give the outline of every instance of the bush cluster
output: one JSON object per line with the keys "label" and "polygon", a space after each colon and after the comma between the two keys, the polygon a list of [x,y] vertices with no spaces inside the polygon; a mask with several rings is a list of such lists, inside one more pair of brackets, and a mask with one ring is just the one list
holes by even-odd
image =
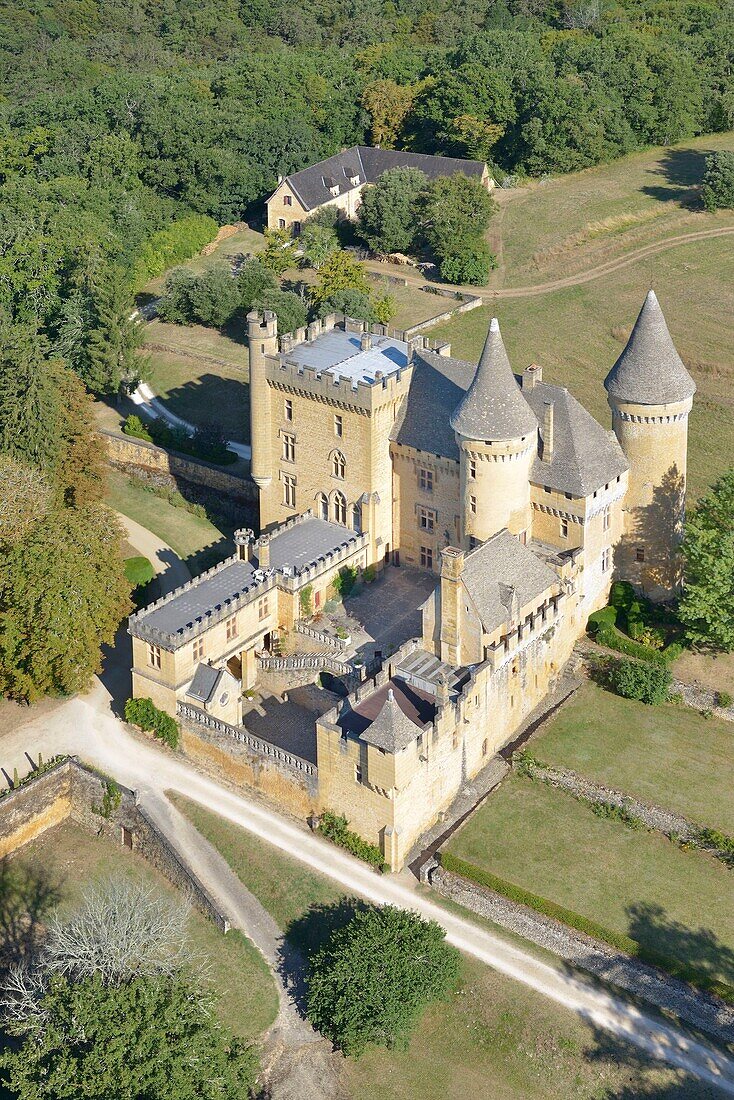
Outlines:
{"label": "bush cluster", "polygon": [[628,582],[615,582],[612,586],[609,605],[588,617],[587,631],[599,644],[643,661],[671,662],[681,654],[683,647],[679,642],[673,641],[665,645],[666,640],[678,626],[674,613],[637,595]]}
{"label": "bush cluster", "polygon": [[534,894],[487,871],[459,858],[448,852],[440,852],[439,857],[441,865],[445,870],[463,877],[477,884],[591,937],[606,943],[630,956],[653,965],[682,980],[688,982],[714,994],[730,1004],[734,1004],[734,987],[713,978],[692,965],[670,957],[656,951],[626,935],[609,929],[554,902]]}
{"label": "bush cluster", "polygon": [[658,705],[668,700],[672,678],[669,668],[665,665],[649,662],[640,662],[621,659],[610,659],[603,664],[603,676],[608,686],[617,694],[625,698],[638,700],[649,705]]}
{"label": "bush cluster", "polygon": [[151,699],[146,697],[138,699],[132,698],[128,699],[125,705],[125,720],[145,732],[152,732],[156,738],[160,739],[174,749],[178,747],[179,739],[179,727],[174,718],[154,705]]}
{"label": "bush cluster", "polygon": [[140,417],[135,414],[129,414],[123,425],[123,433],[180,453],[218,465],[227,465],[237,461],[237,455],[227,447],[227,442],[218,426],[213,424],[201,424],[191,436],[184,428],[173,428],[158,418],[144,424]]}
{"label": "bush cluster", "polygon": [[357,581],[358,575],[358,571],[356,567],[352,566],[344,566],[334,578],[332,583],[334,590],[341,598],[347,598],[352,591]]}
{"label": "bush cluster", "polygon": [[324,811],[319,822],[318,831],[326,838],[379,870],[386,870],[386,866],[381,850],[376,846],[365,841],[355,833],[348,829],[348,820],[342,815],[337,815],[328,811]]}

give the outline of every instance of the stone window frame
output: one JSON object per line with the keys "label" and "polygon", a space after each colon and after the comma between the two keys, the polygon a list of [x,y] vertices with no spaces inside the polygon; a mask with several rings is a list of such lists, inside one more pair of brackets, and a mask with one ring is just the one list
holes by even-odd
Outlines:
{"label": "stone window frame", "polygon": [[282,452],[282,460],[293,463],[295,462],[295,454],[296,438],[293,433],[281,432]]}
{"label": "stone window frame", "polygon": [[433,570],[433,547],[420,546],[420,564],[422,568]]}
{"label": "stone window frame", "polygon": [[283,494],[283,505],[288,507],[295,508],[296,504],[296,489],[297,481],[295,475],[289,474],[282,474]]}
{"label": "stone window frame", "polygon": [[343,431],[344,427],[343,422],[343,416],[340,414],[334,414],[333,424],[334,434],[338,438],[343,438]]}
{"label": "stone window frame", "polygon": [[329,499],[325,493],[322,492],[315,495],[314,501],[316,508],[316,513],[318,518],[327,522],[329,518]]}
{"label": "stone window frame", "polygon": [[435,480],[434,477],[434,472],[431,468],[421,465],[418,468],[418,487],[420,491],[427,493],[433,493]]}
{"label": "stone window frame", "polygon": [[332,475],[331,476],[337,480],[344,481],[346,476],[346,458],[340,450],[333,450],[330,455]]}
{"label": "stone window frame", "polygon": [[225,621],[225,627],[226,641],[232,641],[236,638],[238,630],[237,629],[237,613],[235,613]]}
{"label": "stone window frame", "polygon": [[196,663],[203,660],[205,649],[203,635],[193,639],[192,648],[193,661]]}
{"label": "stone window frame", "polygon": [[269,593],[266,593],[258,599],[258,621],[261,622],[269,616]]}
{"label": "stone window frame", "polygon": [[340,491],[335,491],[332,498],[332,509],[334,522],[346,527],[347,513],[347,503],[345,495]]}
{"label": "stone window frame", "polygon": [[284,420],[290,423],[293,421],[293,403],[292,399],[284,398],[283,412]]}
{"label": "stone window frame", "polygon": [[417,509],[418,526],[420,530],[430,533],[434,533],[438,518],[437,510],[418,504]]}
{"label": "stone window frame", "polygon": [[606,505],[602,512],[602,530],[607,531],[611,528],[611,505]]}
{"label": "stone window frame", "polygon": [[148,648],[148,665],[156,669],[161,669],[161,648],[153,643],[149,643]]}
{"label": "stone window frame", "polygon": [[566,539],[569,537],[569,522],[567,518],[561,517],[559,520],[559,529],[561,538]]}
{"label": "stone window frame", "polygon": [[635,561],[638,563],[645,563],[645,550],[643,546],[637,546],[635,549]]}
{"label": "stone window frame", "polygon": [[292,206],[292,196],[286,192],[283,196],[283,206]]}
{"label": "stone window frame", "polygon": [[611,547],[606,547],[602,549],[601,560],[601,570],[603,574],[609,571],[611,567],[611,562],[612,558]]}
{"label": "stone window frame", "polygon": [[471,515],[477,515],[477,499],[476,495],[472,494],[469,497],[469,510]]}

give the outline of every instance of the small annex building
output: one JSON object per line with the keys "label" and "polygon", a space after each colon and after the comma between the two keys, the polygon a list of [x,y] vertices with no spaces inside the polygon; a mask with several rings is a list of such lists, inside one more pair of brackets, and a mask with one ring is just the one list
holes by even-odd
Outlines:
{"label": "small annex building", "polygon": [[416,168],[423,172],[429,180],[461,174],[477,180],[488,190],[496,186],[486,164],[478,161],[364,146],[354,146],[282,179],[266,203],[268,228],[287,229],[297,236],[306,217],[325,207],[333,207],[343,219],[354,220],[364,187],[375,183],[385,171],[400,167]]}

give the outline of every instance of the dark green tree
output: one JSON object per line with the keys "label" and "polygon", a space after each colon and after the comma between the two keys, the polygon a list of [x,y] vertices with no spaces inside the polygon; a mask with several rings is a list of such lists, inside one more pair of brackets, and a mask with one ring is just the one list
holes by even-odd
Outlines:
{"label": "dark green tree", "polygon": [[276,314],[278,321],[278,330],[281,334],[293,332],[306,324],[308,313],[306,301],[298,294],[294,292],[279,289],[275,290],[268,290],[252,303],[253,308],[261,310],[271,310]]}
{"label": "dark green tree", "polygon": [[358,232],[373,251],[384,253],[412,251],[420,231],[420,204],[428,182],[424,173],[414,168],[396,168],[384,173],[374,186],[368,188],[364,191],[358,217]]}
{"label": "dark green tree", "polygon": [[734,153],[727,151],[712,152],[706,159],[705,172],[701,190],[701,197],[706,210],[713,211],[720,208],[734,208]]}
{"label": "dark green tree", "polygon": [[253,303],[262,299],[268,292],[278,290],[278,281],[273,272],[257,258],[253,257],[245,261],[241,266],[237,279],[241,308],[246,313],[253,308]]}
{"label": "dark green tree", "polygon": [[0,318],[0,452],[44,470],[55,468],[61,447],[59,425],[61,411],[58,395],[46,355],[48,347],[32,325],[14,324]]}
{"label": "dark green tree", "polygon": [[324,946],[314,952],[308,963],[307,1014],[312,1023],[348,1054],[359,1056],[369,1044],[391,1047],[404,1043],[423,1010],[432,1002],[446,995],[459,976],[459,953],[445,943],[445,931],[434,921],[427,922],[414,913],[390,906],[378,907],[371,906],[356,911],[346,925],[333,931]]}
{"label": "dark green tree", "polygon": [[298,239],[298,246],[303,252],[303,259],[308,266],[318,270],[331,253],[338,250],[340,246],[337,232],[333,226],[324,225],[309,218],[304,224]]}
{"label": "dark green tree", "polygon": [[686,520],[684,541],[681,548],[685,562],[683,595],[678,610],[689,640],[694,644],[730,652],[734,650],[734,507],[734,468],[721,477],[706,496],[699,501]]}

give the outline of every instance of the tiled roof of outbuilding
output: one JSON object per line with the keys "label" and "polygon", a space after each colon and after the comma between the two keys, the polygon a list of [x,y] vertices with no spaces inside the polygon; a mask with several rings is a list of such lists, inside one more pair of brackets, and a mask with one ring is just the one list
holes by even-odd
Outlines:
{"label": "tiled roof of outbuilding", "polygon": [[465,439],[501,441],[520,438],[536,431],[538,426],[537,418],[525,399],[513,373],[502,338],[498,320],[493,317],[475,375],[465,395],[450,417],[451,427]]}
{"label": "tiled roof of outbuilding", "polygon": [[626,346],[609,373],[604,383],[610,397],[617,401],[649,405],[671,404],[693,396],[696,391],[696,386],[681,359],[674,345],[655,292],[650,289]]}
{"label": "tiled roof of outbuilding", "polygon": [[534,601],[550,588],[559,583],[558,577],[551,567],[504,528],[466,556],[462,578],[463,582],[487,633],[491,633],[511,618],[515,598],[517,611]]}
{"label": "tiled roof of outbuilding", "polygon": [[417,726],[403,711],[396,700],[393,688],[389,687],[383,706],[378,715],[360,735],[361,740],[392,753],[400,752],[414,741],[421,731],[421,727]]}

